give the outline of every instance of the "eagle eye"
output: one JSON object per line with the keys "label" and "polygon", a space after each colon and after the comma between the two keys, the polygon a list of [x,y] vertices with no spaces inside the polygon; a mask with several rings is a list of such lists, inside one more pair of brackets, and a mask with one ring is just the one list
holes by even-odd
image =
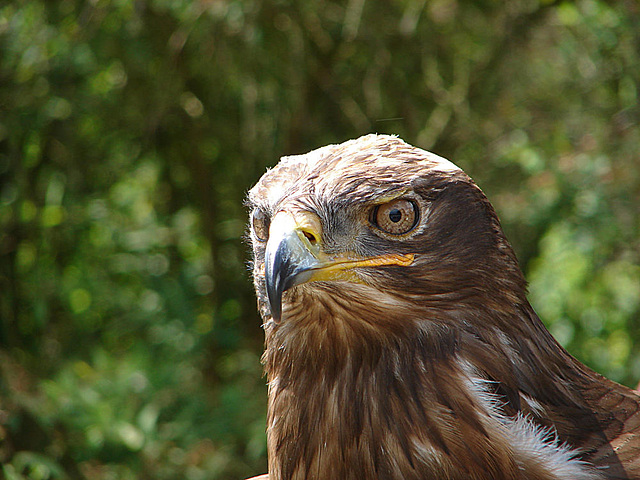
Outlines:
{"label": "eagle eye", "polygon": [[263,242],[267,241],[269,234],[270,219],[267,213],[263,209],[257,208],[253,210],[251,217],[251,226],[253,231],[255,235],[259,241]]}
{"label": "eagle eye", "polygon": [[396,199],[386,203],[375,207],[372,212],[371,221],[376,227],[386,233],[394,235],[402,235],[408,233],[417,225],[419,217],[417,205],[413,201],[405,199]]}

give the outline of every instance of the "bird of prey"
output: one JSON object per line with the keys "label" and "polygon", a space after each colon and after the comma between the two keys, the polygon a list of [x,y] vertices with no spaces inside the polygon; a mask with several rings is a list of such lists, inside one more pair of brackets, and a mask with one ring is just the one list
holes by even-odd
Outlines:
{"label": "bird of prey", "polygon": [[436,155],[414,147],[393,136],[369,135],[337,145],[329,145],[303,155],[285,157],[263,176],[248,194],[254,282],[265,331],[264,366],[268,381],[268,474],[257,478],[273,480],[323,480],[524,479],[533,480],[640,479],[640,398],[636,393],[593,372],[565,351],[545,328],[526,298],[526,282],[493,208],[479,187],[458,166]]}

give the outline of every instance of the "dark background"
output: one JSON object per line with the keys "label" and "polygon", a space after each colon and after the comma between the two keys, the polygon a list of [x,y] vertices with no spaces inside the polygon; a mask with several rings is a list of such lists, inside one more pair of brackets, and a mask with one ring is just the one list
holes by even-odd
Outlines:
{"label": "dark background", "polygon": [[640,380],[640,108],[640,5],[635,1],[474,0],[304,1],[168,0],[16,1],[0,3],[0,464],[7,479],[235,479],[265,471],[265,381],[261,374],[262,334],[246,264],[249,250],[243,240],[245,191],[282,155],[298,153],[372,132],[398,134],[408,142],[451,159],[473,176],[495,205],[530,282],[531,302],[557,338],[576,356],[601,373],[632,386]]}

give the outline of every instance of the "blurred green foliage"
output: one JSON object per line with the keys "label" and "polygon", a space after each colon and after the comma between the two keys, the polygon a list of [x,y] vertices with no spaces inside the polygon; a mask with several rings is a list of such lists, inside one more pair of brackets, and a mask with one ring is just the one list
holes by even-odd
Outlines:
{"label": "blurred green foliage", "polygon": [[17,0],[0,5],[0,460],[6,479],[232,479],[266,471],[264,421],[266,394],[259,361],[262,338],[245,261],[243,198],[246,190],[277,158],[372,132],[391,133],[454,160],[476,179],[496,206],[531,283],[531,301],[558,339],[575,355],[600,372],[633,386],[640,377],[640,107],[640,6],[636,1],[464,0],[324,1],[184,0]]}

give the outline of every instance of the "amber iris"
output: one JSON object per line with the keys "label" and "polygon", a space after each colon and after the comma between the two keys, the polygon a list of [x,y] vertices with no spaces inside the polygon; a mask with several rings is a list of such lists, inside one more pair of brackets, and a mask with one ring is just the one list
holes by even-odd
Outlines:
{"label": "amber iris", "polygon": [[418,221],[418,213],[416,204],[412,201],[407,199],[396,199],[387,203],[376,206],[372,213],[372,223],[383,232],[394,235],[402,235],[410,232],[416,225]]}
{"label": "amber iris", "polygon": [[251,226],[254,233],[257,239],[262,242],[268,240],[269,234],[269,229],[270,219],[266,212],[259,208],[253,210],[251,217]]}

